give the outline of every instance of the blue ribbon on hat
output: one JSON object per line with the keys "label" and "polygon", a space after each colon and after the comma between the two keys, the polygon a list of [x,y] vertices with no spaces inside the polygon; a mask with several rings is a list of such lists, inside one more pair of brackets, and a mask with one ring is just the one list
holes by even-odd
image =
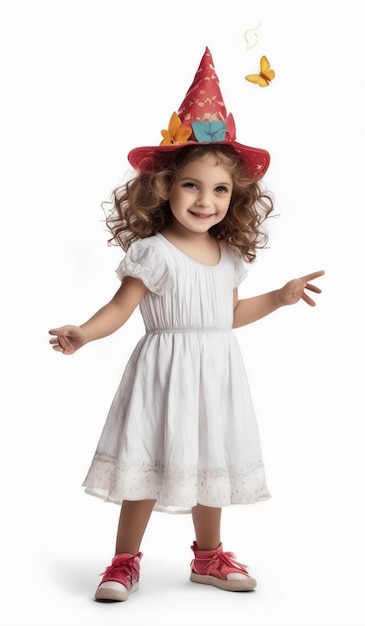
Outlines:
{"label": "blue ribbon on hat", "polygon": [[194,135],[197,142],[215,142],[224,141],[227,129],[225,123],[221,121],[212,121],[210,122],[198,121],[196,122],[191,122],[191,127],[192,125]]}

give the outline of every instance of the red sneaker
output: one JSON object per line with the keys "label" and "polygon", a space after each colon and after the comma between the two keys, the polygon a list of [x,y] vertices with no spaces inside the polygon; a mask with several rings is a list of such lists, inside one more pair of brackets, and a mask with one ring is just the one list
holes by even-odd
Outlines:
{"label": "red sneaker", "polygon": [[221,589],[231,591],[248,591],[254,589],[257,585],[256,580],[249,575],[247,570],[247,566],[242,564],[237,561],[235,555],[231,552],[223,552],[221,543],[216,550],[208,551],[200,551],[195,541],[191,547],[194,553],[194,558],[191,563],[191,573],[190,580],[193,582],[212,585]]}
{"label": "red sneaker", "polygon": [[142,557],[142,553],[140,552],[136,555],[125,553],[117,555],[113,558],[110,566],[108,566],[103,574],[103,577],[95,593],[95,599],[101,601],[126,601],[131,593],[138,590],[140,569],[140,561]]}

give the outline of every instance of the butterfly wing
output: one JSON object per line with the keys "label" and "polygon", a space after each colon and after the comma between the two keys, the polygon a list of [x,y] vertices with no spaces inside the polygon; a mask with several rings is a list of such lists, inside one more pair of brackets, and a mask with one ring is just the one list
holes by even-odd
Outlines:
{"label": "butterfly wing", "polygon": [[261,78],[260,74],[249,74],[251,75],[246,75],[245,78],[248,81],[252,83],[258,84]]}
{"label": "butterfly wing", "polygon": [[266,87],[269,85],[270,81],[264,76],[260,74],[253,74],[245,76],[245,79],[252,83],[259,85],[261,87]]}
{"label": "butterfly wing", "polygon": [[260,60],[260,73],[264,73],[268,71],[270,68],[270,64],[266,56],[262,56]]}

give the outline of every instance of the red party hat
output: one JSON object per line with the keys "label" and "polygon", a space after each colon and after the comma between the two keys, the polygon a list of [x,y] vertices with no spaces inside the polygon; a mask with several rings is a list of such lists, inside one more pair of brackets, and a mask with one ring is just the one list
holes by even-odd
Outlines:
{"label": "red party hat", "polygon": [[206,48],[193,81],[177,113],[173,113],[170,119],[168,130],[161,130],[163,138],[159,146],[139,147],[131,150],[128,155],[128,160],[137,171],[142,172],[155,169],[160,161],[159,156],[162,152],[168,152],[176,150],[187,145],[199,143],[206,144],[211,143],[228,145],[232,146],[246,165],[250,175],[257,180],[263,177],[268,168],[270,161],[270,155],[266,150],[252,147],[241,144],[236,141],[236,133],[234,120],[232,114],[227,115],[226,107],[224,103],[210,50]]}

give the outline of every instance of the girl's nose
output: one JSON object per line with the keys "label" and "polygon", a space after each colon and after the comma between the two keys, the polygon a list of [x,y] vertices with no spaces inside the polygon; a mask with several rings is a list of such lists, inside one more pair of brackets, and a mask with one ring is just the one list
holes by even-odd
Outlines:
{"label": "girl's nose", "polygon": [[209,206],[210,204],[210,198],[209,193],[205,192],[207,193],[200,193],[197,199],[197,201],[196,203],[200,206]]}

